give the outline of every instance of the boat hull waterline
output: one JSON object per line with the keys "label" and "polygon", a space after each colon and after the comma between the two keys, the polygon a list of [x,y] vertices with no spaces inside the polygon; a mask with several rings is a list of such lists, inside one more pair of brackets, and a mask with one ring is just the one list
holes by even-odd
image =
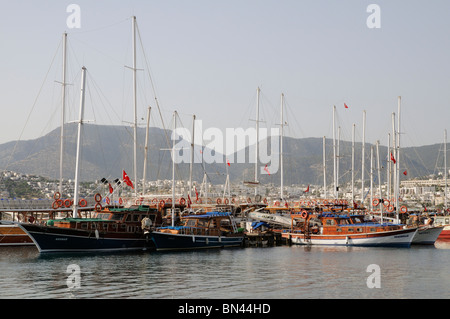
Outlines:
{"label": "boat hull waterline", "polygon": [[441,234],[444,228],[444,226],[438,226],[432,227],[426,226],[424,227],[420,227],[417,231],[413,239],[412,244],[415,245],[434,245],[434,244]]}
{"label": "boat hull waterline", "polygon": [[194,249],[215,248],[236,247],[240,247],[243,242],[243,236],[229,237],[219,236],[194,235],[165,233],[157,232],[152,232],[151,236],[158,251],[169,250],[183,250]]}
{"label": "boat hull waterline", "polygon": [[63,252],[97,252],[120,251],[128,251],[154,249],[154,245],[150,238],[145,237],[141,234],[137,233],[133,238],[119,234],[116,235],[97,233],[90,231],[85,231],[74,229],[69,229],[57,227],[32,225],[30,224],[19,224],[20,227],[30,236],[40,253]]}
{"label": "boat hull waterline", "polygon": [[304,234],[294,233],[283,233],[283,238],[290,238],[292,244],[303,245],[324,245],[347,246],[378,247],[410,247],[413,239],[418,229],[403,229],[401,230],[397,230],[382,232],[367,234],[367,233],[351,235],[328,235],[312,234],[306,237]]}

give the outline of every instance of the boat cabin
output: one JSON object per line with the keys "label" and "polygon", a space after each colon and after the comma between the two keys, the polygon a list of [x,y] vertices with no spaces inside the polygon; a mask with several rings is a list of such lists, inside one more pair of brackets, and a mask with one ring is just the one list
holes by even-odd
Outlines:
{"label": "boat cabin", "polygon": [[207,213],[188,215],[181,217],[181,225],[172,227],[173,226],[158,228],[158,231],[165,233],[180,234],[206,235],[213,236],[217,236],[224,235],[227,233],[233,232],[233,226],[228,212],[207,212]]}
{"label": "boat cabin", "polygon": [[161,224],[161,214],[157,209],[144,205],[137,206],[132,206],[128,208],[106,208],[98,212],[96,212],[93,218],[68,218],[48,220],[46,225],[50,226],[83,230],[95,230],[107,232],[142,232],[142,221],[147,218],[147,225],[151,225],[156,226]]}

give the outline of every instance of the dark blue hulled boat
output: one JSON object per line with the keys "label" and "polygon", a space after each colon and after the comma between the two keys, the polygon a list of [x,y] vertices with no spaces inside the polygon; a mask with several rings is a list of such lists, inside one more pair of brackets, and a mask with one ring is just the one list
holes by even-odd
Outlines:
{"label": "dark blue hulled boat", "polygon": [[149,236],[148,231],[151,225],[158,223],[158,216],[160,220],[160,215],[157,210],[148,206],[143,205],[141,206],[133,206],[129,208],[104,209],[97,213],[95,218],[67,218],[51,220],[47,221],[47,225],[27,224],[19,224],[20,227],[29,235],[41,253],[82,252],[100,252],[123,251],[155,249],[154,243]]}
{"label": "dark blue hulled boat", "polygon": [[178,226],[160,227],[151,232],[151,237],[155,244],[157,250],[178,250],[228,247],[241,246],[243,242],[244,236],[243,232],[238,232],[236,225],[229,212],[208,212],[197,215],[189,215],[180,217],[184,225]]}

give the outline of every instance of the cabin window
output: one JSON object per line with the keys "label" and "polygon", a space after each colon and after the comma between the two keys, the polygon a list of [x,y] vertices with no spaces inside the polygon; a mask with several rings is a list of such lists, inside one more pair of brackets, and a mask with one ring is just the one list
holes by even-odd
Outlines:
{"label": "cabin window", "polygon": [[376,228],[370,228],[370,232],[376,232]]}
{"label": "cabin window", "polygon": [[341,228],[337,228],[336,231],[338,232],[342,232],[342,229]]}
{"label": "cabin window", "polygon": [[191,219],[189,220],[187,220],[186,225],[188,227],[195,227],[196,223],[196,221]]}
{"label": "cabin window", "polygon": [[332,219],[327,219],[326,222],[327,227],[328,226],[335,225],[335,221]]}
{"label": "cabin window", "polygon": [[87,223],[82,223],[80,224],[81,228],[82,229],[87,229]]}
{"label": "cabin window", "polygon": [[123,215],[121,214],[113,214],[112,218],[111,219],[111,220],[115,220],[118,221],[122,220]]}
{"label": "cabin window", "polygon": [[363,229],[361,228],[356,228],[356,231],[359,232],[363,232]]}
{"label": "cabin window", "polygon": [[139,220],[139,215],[135,214],[134,216],[133,214],[133,220],[134,222],[138,222]]}
{"label": "cabin window", "polygon": [[206,227],[207,226],[206,222],[208,221],[202,220],[198,220],[198,227]]}
{"label": "cabin window", "polygon": [[216,222],[213,218],[213,220],[211,220],[209,224],[209,228],[215,228],[216,226]]}
{"label": "cabin window", "polygon": [[131,221],[131,216],[129,213],[126,218],[126,221],[129,222]]}
{"label": "cabin window", "polygon": [[354,229],[352,228],[348,228],[348,232],[354,232]]}
{"label": "cabin window", "polygon": [[449,224],[449,220],[450,221],[447,217],[445,220],[445,224]]}

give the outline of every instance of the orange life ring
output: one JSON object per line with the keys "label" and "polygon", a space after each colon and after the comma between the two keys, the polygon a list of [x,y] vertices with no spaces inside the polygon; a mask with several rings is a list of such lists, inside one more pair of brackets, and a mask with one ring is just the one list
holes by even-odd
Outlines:
{"label": "orange life ring", "polygon": [[100,203],[96,203],[95,208],[96,211],[99,212],[102,210],[102,205]]}
{"label": "orange life ring", "polygon": [[155,204],[159,201],[155,198],[153,198],[151,202],[153,204]]}
{"label": "orange life ring", "polygon": [[308,215],[308,214],[304,209],[301,214],[301,218],[306,219]]}
{"label": "orange life ring", "polygon": [[407,207],[406,206],[402,206],[400,209],[401,214],[402,213],[406,213],[407,211]]}
{"label": "orange life ring", "polygon": [[180,198],[179,203],[181,205],[185,205],[186,201],[185,198]]}
{"label": "orange life ring", "polygon": [[323,203],[323,205],[328,205],[328,201],[326,200],[324,200]]}
{"label": "orange life ring", "polygon": [[236,201],[235,198],[232,198],[231,201],[232,204],[235,204]]}
{"label": "orange life ring", "polygon": [[58,202],[55,200],[52,204],[52,208],[56,210],[58,208],[59,208]]}
{"label": "orange life ring", "polygon": [[390,206],[390,201],[388,199],[384,199],[383,205],[386,209],[387,208]]}
{"label": "orange life ring", "polygon": [[67,208],[71,206],[71,204],[72,204],[70,199],[66,199],[65,201],[64,199],[64,206],[67,207]]}
{"label": "orange life ring", "polygon": [[122,198],[119,198],[119,204],[122,205],[123,203],[123,202]]}
{"label": "orange life ring", "polygon": [[374,198],[376,199],[373,199],[372,203],[375,207],[379,205],[380,201],[378,198]]}
{"label": "orange life ring", "polygon": [[277,200],[274,204],[276,207],[280,206],[280,202],[278,201]]}
{"label": "orange life ring", "polygon": [[80,199],[79,202],[79,206],[81,207],[85,207],[87,205],[87,201],[84,199]]}
{"label": "orange life ring", "polygon": [[264,204],[267,204],[268,203],[267,198],[264,198],[263,201]]}
{"label": "orange life ring", "polygon": [[102,196],[98,193],[97,192],[94,196],[94,200],[98,203],[102,200]]}
{"label": "orange life ring", "polygon": [[106,197],[105,200],[108,205],[110,204],[110,200],[109,197]]}
{"label": "orange life ring", "polygon": [[247,203],[251,203],[252,202],[250,197],[247,198]]}
{"label": "orange life ring", "polygon": [[54,199],[56,200],[60,199],[61,195],[59,192],[56,192],[54,195]]}
{"label": "orange life ring", "polygon": [[166,201],[168,203],[172,203],[172,198],[167,198]]}
{"label": "orange life ring", "polygon": [[394,210],[394,206],[393,205],[389,205],[387,208],[387,212],[393,212]]}
{"label": "orange life ring", "polygon": [[225,198],[224,200],[224,204],[227,205],[229,204],[229,202],[228,198]]}
{"label": "orange life ring", "polygon": [[159,205],[161,208],[164,208],[165,204],[165,201],[164,200],[160,200]]}
{"label": "orange life ring", "polygon": [[217,198],[216,202],[217,204],[221,204],[221,202],[222,202],[220,198]]}

